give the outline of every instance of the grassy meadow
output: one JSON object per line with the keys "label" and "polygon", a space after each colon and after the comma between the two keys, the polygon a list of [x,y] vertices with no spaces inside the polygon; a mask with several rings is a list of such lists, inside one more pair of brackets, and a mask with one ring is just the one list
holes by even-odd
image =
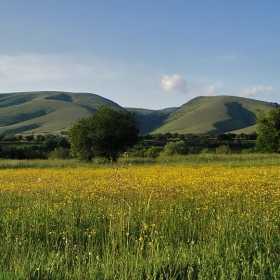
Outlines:
{"label": "grassy meadow", "polygon": [[0,161],[0,279],[177,279],[280,279],[280,155],[197,155],[183,157],[163,158],[155,160],[120,159],[119,164],[84,164],[73,161]]}

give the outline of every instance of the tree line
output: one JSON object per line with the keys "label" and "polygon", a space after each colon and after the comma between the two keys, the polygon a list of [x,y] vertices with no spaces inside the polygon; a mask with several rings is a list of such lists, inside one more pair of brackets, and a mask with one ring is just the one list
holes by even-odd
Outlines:
{"label": "tree line", "polygon": [[20,159],[49,158],[76,158],[80,160],[91,162],[95,158],[102,158],[109,162],[116,162],[120,156],[125,153],[133,156],[148,157],[155,158],[161,154],[171,156],[175,154],[206,153],[212,152],[221,153],[228,153],[237,148],[243,152],[280,153],[280,108],[275,108],[267,112],[261,112],[257,119],[258,129],[258,133],[254,132],[249,134],[242,133],[238,134],[231,133],[219,134],[195,134],[191,133],[185,134],[172,133],[139,135],[141,128],[135,114],[122,110],[115,110],[109,105],[101,105],[96,113],[87,118],[83,118],[74,123],[69,130],[68,137],[64,137],[50,134],[46,135],[8,135],[0,134],[0,158]]}
{"label": "tree line", "polygon": [[25,135],[27,136],[19,135],[10,135],[0,134],[0,158],[9,159],[46,159],[54,156],[60,154],[60,158],[68,158],[70,155],[70,144],[67,139],[68,138],[50,134],[33,136],[35,135]]}

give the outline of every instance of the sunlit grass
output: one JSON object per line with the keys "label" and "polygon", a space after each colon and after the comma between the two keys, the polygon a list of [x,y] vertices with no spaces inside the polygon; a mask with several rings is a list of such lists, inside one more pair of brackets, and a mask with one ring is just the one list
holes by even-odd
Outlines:
{"label": "sunlit grass", "polygon": [[250,154],[229,154],[227,155],[210,153],[208,154],[195,154],[185,155],[161,156],[155,159],[149,158],[133,157],[121,156],[117,163],[111,164],[101,159],[95,159],[90,163],[83,162],[73,159],[56,159],[40,160],[42,159],[34,160],[16,160],[0,159],[0,169],[15,168],[70,168],[77,168],[81,167],[88,168],[104,168],[131,166],[154,166],[158,165],[179,166],[280,166],[280,154],[258,154],[254,153]]}
{"label": "sunlit grass", "polygon": [[97,168],[92,168],[88,166],[55,168],[13,168],[0,170],[0,246],[1,250],[0,267],[0,278],[7,279],[280,279],[280,237],[279,233],[280,219],[280,169],[276,166],[237,167],[229,166],[175,166],[161,165],[137,166],[126,164],[120,164]]}

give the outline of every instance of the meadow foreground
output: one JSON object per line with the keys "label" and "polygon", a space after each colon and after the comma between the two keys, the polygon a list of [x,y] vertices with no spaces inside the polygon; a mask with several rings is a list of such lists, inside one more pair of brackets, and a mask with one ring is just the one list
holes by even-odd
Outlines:
{"label": "meadow foreground", "polygon": [[0,279],[245,279],[280,279],[280,220],[279,216],[280,204],[280,168],[275,166],[258,167],[164,166],[157,165],[144,167],[130,166],[124,167],[84,168],[38,168],[8,169],[0,170],[0,245],[1,249],[0,268]]}

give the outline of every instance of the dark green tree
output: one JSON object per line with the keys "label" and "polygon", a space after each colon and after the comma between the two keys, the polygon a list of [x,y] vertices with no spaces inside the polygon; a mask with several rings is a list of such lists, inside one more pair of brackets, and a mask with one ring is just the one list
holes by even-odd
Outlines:
{"label": "dark green tree", "polygon": [[7,136],[3,133],[1,133],[0,136],[0,141],[1,141]]}
{"label": "dark green tree", "polygon": [[274,108],[267,112],[264,112],[264,111],[260,113],[257,119],[258,131],[258,136],[256,142],[256,151],[261,152],[267,153],[280,152],[280,107],[278,108]]}
{"label": "dark green tree", "polygon": [[111,106],[106,104],[99,107],[96,113],[87,118],[82,118],[72,125],[69,131],[68,139],[71,146],[71,152],[73,156],[82,160],[90,161],[95,157],[99,157],[107,159],[109,161],[116,162],[120,154],[126,151],[137,143],[139,139],[140,125],[136,118],[135,114],[122,110],[114,110]]}
{"label": "dark green tree", "polygon": [[56,147],[57,149],[58,138],[55,136],[51,134],[47,134],[43,143],[43,146],[46,152],[50,152],[54,150]]}
{"label": "dark green tree", "polygon": [[59,137],[58,141],[57,142],[57,147],[60,148],[66,149],[70,149],[70,145],[67,139],[68,138],[63,137]]}

